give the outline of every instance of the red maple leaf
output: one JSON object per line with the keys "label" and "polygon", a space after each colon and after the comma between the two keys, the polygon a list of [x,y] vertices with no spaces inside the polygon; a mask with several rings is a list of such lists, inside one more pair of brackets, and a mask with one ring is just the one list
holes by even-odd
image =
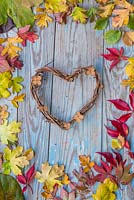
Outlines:
{"label": "red maple leaf", "polygon": [[24,27],[19,29],[18,33],[17,33],[20,38],[23,39],[22,44],[24,46],[26,46],[26,42],[29,41],[33,43],[38,39],[38,35],[33,32],[28,31],[30,30],[30,25],[28,25]]}
{"label": "red maple leaf", "polygon": [[19,175],[17,177],[18,182],[24,185],[25,185],[22,190],[23,194],[27,189],[29,186],[33,194],[33,190],[30,184],[34,178],[35,176],[35,172],[36,174],[35,170],[35,166],[33,164],[32,167],[25,173],[27,174]]}
{"label": "red maple leaf", "polygon": [[122,46],[120,49],[121,50],[119,50],[115,48],[107,48],[107,50],[111,53],[107,54],[101,54],[101,56],[102,56],[107,60],[111,62],[110,69],[110,71],[120,62],[123,60],[127,60],[129,58],[123,55],[124,54],[124,50]]}

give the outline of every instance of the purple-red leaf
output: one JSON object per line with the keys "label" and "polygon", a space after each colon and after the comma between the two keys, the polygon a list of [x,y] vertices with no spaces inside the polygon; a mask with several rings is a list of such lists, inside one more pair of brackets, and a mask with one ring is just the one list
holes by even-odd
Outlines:
{"label": "purple-red leaf", "polygon": [[96,152],[105,158],[107,162],[111,164],[111,165],[116,167],[117,164],[115,159],[114,158],[112,153],[108,152]]}
{"label": "purple-red leaf", "polygon": [[131,106],[134,112],[134,92],[131,92],[129,96]]}
{"label": "purple-red leaf", "polygon": [[31,182],[35,175],[35,166],[33,164],[32,166],[26,173],[26,177],[28,184]]}
{"label": "purple-red leaf", "polygon": [[26,184],[27,182],[26,178],[24,178],[26,177],[22,175],[18,175],[17,178],[18,182],[22,184]]}
{"label": "purple-red leaf", "polygon": [[119,136],[119,132],[117,130],[113,130],[109,128],[106,126],[105,126],[107,130],[108,135],[109,135],[114,138],[117,138]]}
{"label": "purple-red leaf", "polygon": [[113,103],[116,108],[123,111],[131,111],[131,109],[127,102],[123,101],[125,100],[120,99],[117,99],[113,100],[107,100],[112,103]]}
{"label": "purple-red leaf", "polygon": [[106,169],[105,171],[102,167],[95,164],[94,167],[93,167],[96,172],[104,174],[106,173]]}
{"label": "purple-red leaf", "polygon": [[132,113],[128,113],[126,114],[125,114],[121,116],[116,120],[118,120],[123,123],[125,122],[131,117]]}
{"label": "purple-red leaf", "polygon": [[127,57],[122,54],[124,54],[124,50],[122,46],[120,50],[119,50],[115,48],[107,48],[107,49],[109,52],[109,54],[102,54],[102,55],[106,60],[111,61],[110,70],[111,71],[119,62],[123,60],[127,60]]}

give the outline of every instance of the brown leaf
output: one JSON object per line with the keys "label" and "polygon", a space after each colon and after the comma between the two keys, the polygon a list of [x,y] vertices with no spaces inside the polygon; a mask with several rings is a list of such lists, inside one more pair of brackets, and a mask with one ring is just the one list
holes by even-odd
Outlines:
{"label": "brown leaf", "polygon": [[128,46],[132,46],[134,43],[134,32],[125,32],[123,35],[122,39],[125,45],[126,44]]}

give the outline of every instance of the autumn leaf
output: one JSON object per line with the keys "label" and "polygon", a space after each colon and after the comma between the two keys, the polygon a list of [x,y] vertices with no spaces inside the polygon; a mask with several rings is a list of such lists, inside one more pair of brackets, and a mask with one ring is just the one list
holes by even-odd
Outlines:
{"label": "autumn leaf", "polygon": [[[13,94],[16,92],[17,93],[18,93],[22,90],[23,86],[19,83],[23,82],[24,79],[20,76],[19,76],[12,78],[12,82],[11,86]],[[22,95],[22,97],[23,97],[23,96]]]}
{"label": "autumn leaf", "polygon": [[107,18],[107,17],[111,16],[113,10],[115,6],[112,2],[111,4],[104,5],[99,7],[99,13],[98,11],[99,16],[103,18]]}
{"label": "autumn leaf", "polygon": [[117,184],[113,183],[110,179],[106,179],[104,182],[104,183],[99,184],[98,188],[97,189],[96,194],[94,194],[92,195],[94,200],[106,199],[106,200],[110,199],[108,200],[116,200],[116,196],[115,193],[118,188]]}
{"label": "autumn leaf", "polygon": [[19,104],[19,102],[23,102],[25,97],[25,94],[20,94],[22,95],[15,96],[11,101],[14,107],[18,108],[19,106],[18,102]]}
{"label": "autumn leaf", "polygon": [[10,95],[9,87],[10,89],[12,82],[12,74],[9,72],[2,72],[4,73],[0,73],[0,98],[4,97],[2,98],[8,98]]}
{"label": "autumn leaf", "polygon": [[5,45],[3,51],[2,50],[2,55],[4,55],[9,54],[7,55],[11,58],[15,58],[14,57],[18,56],[18,51],[19,53],[22,49],[14,44],[17,44],[22,43],[23,40],[17,36],[15,37],[11,37],[6,39]]}
{"label": "autumn leaf", "polygon": [[134,43],[134,32],[125,32],[123,35],[122,39],[125,45],[126,44],[128,46],[132,46]]}
{"label": "autumn leaf", "polygon": [[41,8],[38,8],[36,9],[37,13],[34,18],[36,21],[37,26],[39,26],[41,28],[48,27],[48,24],[54,20],[47,14],[47,13],[45,9]]}
{"label": "autumn leaf", "polygon": [[29,31],[30,30],[30,26],[28,25],[24,27],[19,29],[17,35],[18,33],[18,37],[22,39],[22,43],[20,43],[24,46],[26,46],[26,42],[29,41],[33,43],[38,39],[38,35],[33,32]]}
{"label": "autumn leaf", "polygon": [[109,52],[109,54],[104,54],[100,55],[102,56],[107,60],[111,62],[110,66],[110,70],[111,70],[119,63],[124,60],[126,60],[129,58],[125,56],[124,55],[124,50],[122,46],[120,49],[121,50],[119,50],[115,48],[107,48],[107,49]]}
{"label": "autumn leaf", "polygon": [[124,86],[129,87],[132,92],[134,89],[134,77],[131,78],[123,80],[121,84]]}
{"label": "autumn leaf", "polygon": [[16,148],[12,150],[7,147],[4,150],[4,156],[5,162],[3,164],[4,173],[7,174],[8,174],[12,171],[15,175],[20,175],[22,174],[21,169],[28,165],[29,165],[29,161],[27,160],[26,156],[23,156],[23,147],[21,146],[17,146]]}
{"label": "autumn leaf", "polygon": [[91,162],[90,160],[90,156],[81,155],[80,154],[79,159],[81,163],[80,164],[84,169],[84,171],[85,173],[90,171],[93,166],[94,166],[94,162]]}
{"label": "autumn leaf", "polygon": [[87,21],[88,16],[87,15],[87,10],[86,10],[83,8],[79,7],[75,7],[72,12],[71,17],[72,15],[73,20],[79,23],[85,24]]}
{"label": "autumn leaf", "polygon": [[108,45],[109,44],[113,44],[117,43],[120,39],[122,34],[120,30],[110,30],[106,32],[105,31],[104,38]]}
{"label": "autumn leaf", "polygon": [[4,47],[0,45],[0,72],[11,71],[12,69],[9,64],[7,60],[7,56],[5,55],[4,57],[2,54],[3,48]]}
{"label": "autumn leaf", "polygon": [[113,17],[112,22],[112,26],[115,28],[119,27],[119,28],[123,26],[128,25],[129,21],[129,10],[125,9],[115,9],[113,12],[114,16],[115,15],[117,16]]}
{"label": "autumn leaf", "polygon": [[56,163],[54,166],[50,166],[47,161],[46,163],[45,161],[44,165],[43,163],[41,169],[42,173],[41,173],[37,171],[36,174],[36,178],[37,178],[39,182],[44,183],[45,183],[47,188],[51,191],[53,191],[53,188],[57,183],[59,187],[60,186],[62,185],[62,180],[65,174],[64,171],[64,167],[63,165],[59,166]]}
{"label": "autumn leaf", "polygon": [[8,122],[6,119],[2,125],[0,125],[0,139],[3,144],[8,144],[9,141],[13,143],[14,143],[18,140],[17,136],[18,132],[19,134],[21,130],[21,122],[11,121],[13,122],[8,123]]}
{"label": "autumn leaf", "polygon": [[126,66],[125,71],[128,77],[134,77],[134,57],[130,57],[129,59],[128,57],[128,62],[129,62]]}
{"label": "autumn leaf", "polygon": [[45,7],[46,9],[51,11],[52,13],[67,12],[68,11],[68,7],[66,1],[62,0],[46,0],[45,3]]}
{"label": "autumn leaf", "polygon": [[96,22],[96,24],[94,28],[97,30],[103,30],[107,27],[109,20],[108,18],[99,18]]}
{"label": "autumn leaf", "polygon": [[8,106],[6,105],[2,106],[0,106],[0,124],[1,126],[4,122],[4,120],[5,120],[9,117]]}
{"label": "autumn leaf", "polygon": [[24,184],[23,190],[22,188],[23,193],[26,192],[26,191],[28,187],[32,190],[31,191],[33,195],[33,190],[30,184],[33,180],[35,176],[35,167],[33,164],[24,175],[24,172],[22,175],[18,175],[17,178],[18,182],[22,184],[23,186]]}
{"label": "autumn leaf", "polygon": [[91,24],[93,22],[97,19],[98,15],[98,8],[91,7],[87,12],[87,15],[90,19]]}

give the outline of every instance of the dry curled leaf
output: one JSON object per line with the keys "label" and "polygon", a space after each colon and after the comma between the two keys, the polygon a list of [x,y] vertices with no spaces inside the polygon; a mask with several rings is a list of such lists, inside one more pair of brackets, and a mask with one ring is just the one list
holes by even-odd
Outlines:
{"label": "dry curled leaf", "polygon": [[9,112],[6,110],[8,110],[8,106],[6,105],[2,106],[0,106],[0,125],[1,125],[5,122],[3,121],[9,117]]}
{"label": "dry curled leaf", "polygon": [[125,32],[123,35],[122,39],[125,45],[126,44],[128,46],[132,46],[134,43],[134,32]]}
{"label": "dry curled leaf", "polygon": [[94,165],[94,162],[90,160],[90,156],[81,155],[79,156],[80,164],[82,167],[83,165],[84,172],[89,172]]}

